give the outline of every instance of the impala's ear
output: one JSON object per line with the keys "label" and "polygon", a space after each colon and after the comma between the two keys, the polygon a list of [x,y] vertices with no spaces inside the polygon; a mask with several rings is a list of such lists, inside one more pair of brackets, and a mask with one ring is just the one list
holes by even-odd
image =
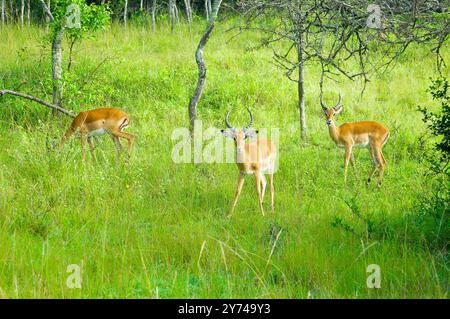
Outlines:
{"label": "impala's ear", "polygon": [[251,131],[246,131],[245,134],[245,138],[249,138],[253,137],[260,132],[257,130],[249,130]]}
{"label": "impala's ear", "polygon": [[225,129],[226,130],[222,129],[221,132],[224,136],[230,138],[234,138],[234,133],[232,131]]}
{"label": "impala's ear", "polygon": [[337,105],[339,106],[333,107],[333,109],[335,113],[335,114],[339,114],[342,110],[342,105]]}

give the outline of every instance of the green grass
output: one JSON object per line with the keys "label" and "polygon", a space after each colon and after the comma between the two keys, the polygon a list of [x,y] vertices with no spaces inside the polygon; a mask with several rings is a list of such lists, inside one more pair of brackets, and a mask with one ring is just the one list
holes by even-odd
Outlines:
{"label": "green grass", "polygon": [[[365,187],[364,181],[371,167],[368,150],[356,150],[357,165],[362,179],[356,180],[350,169],[348,186],[343,185],[343,151],[335,146],[329,137],[318,99],[319,67],[309,64],[306,73],[306,99],[309,140],[307,146],[300,143],[295,88],[272,63],[270,50],[246,50],[257,43],[258,35],[246,34],[231,41],[224,25],[218,25],[206,49],[208,80],[198,111],[204,127],[222,127],[226,110],[234,108],[233,122],[246,122],[245,107],[254,105],[255,127],[280,128],[279,169],[275,176],[276,210],[263,217],[259,214],[253,178],[248,177],[234,216],[226,219],[237,181],[237,168],[232,164],[174,164],[171,159],[173,129],[188,126],[187,104],[195,86],[197,73],[194,53],[201,29],[192,37],[183,30],[172,35],[164,28],[156,33],[130,25],[126,31],[118,25],[76,46],[72,74],[65,73],[65,107],[76,111],[107,106],[123,108],[132,118],[129,131],[137,136],[135,152],[129,165],[116,161],[111,138],[101,137],[96,144],[98,162],[82,162],[79,141],[72,139],[60,152],[47,152],[46,139],[62,135],[69,124],[69,118],[61,117],[55,121],[47,109],[22,99],[4,96],[0,101],[0,297],[15,298],[119,298],[204,298],[209,297],[232,298],[424,298],[448,296],[448,266],[446,253],[429,248],[421,240],[411,241],[405,235],[409,228],[406,216],[414,213],[418,197],[432,192],[432,180],[424,176],[425,166],[420,161],[419,137],[426,131],[416,106],[431,104],[426,91],[430,77],[435,76],[434,58],[425,47],[410,48],[392,72],[374,76],[361,97],[362,83],[343,80],[326,83],[328,105],[342,92],[344,108],[338,122],[372,119],[384,123],[391,131],[391,137],[383,151],[388,162],[383,188]],[[23,30],[7,27],[0,30],[0,87],[16,89],[51,100],[49,46],[43,42],[45,31],[34,27]],[[82,266],[83,289],[69,289],[66,284],[70,263]],[[381,289],[368,289],[366,267],[370,264],[381,265]],[[367,224],[359,219],[355,211],[379,227],[369,234]],[[96,72],[91,73],[105,57],[110,57]],[[448,46],[443,53],[450,60]]]}

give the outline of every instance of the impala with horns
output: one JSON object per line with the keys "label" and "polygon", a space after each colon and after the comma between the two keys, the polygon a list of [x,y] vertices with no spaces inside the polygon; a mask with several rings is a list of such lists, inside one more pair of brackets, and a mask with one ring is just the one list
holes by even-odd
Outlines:
{"label": "impala with horns", "polygon": [[259,131],[251,129],[253,122],[253,116],[250,110],[247,108],[250,118],[250,123],[242,129],[235,129],[229,122],[229,118],[230,112],[227,113],[225,120],[227,129],[221,131],[224,136],[233,139],[236,147],[236,161],[239,171],[239,177],[233,203],[230,212],[229,217],[233,213],[240,195],[244,182],[245,175],[251,174],[255,174],[256,187],[260,211],[264,216],[263,201],[267,183],[264,174],[268,174],[271,197],[271,210],[274,211],[274,195],[275,191],[273,183],[273,175],[275,171],[276,149],[271,140],[257,138],[257,139],[245,144],[245,140],[256,135]]}
{"label": "impala with horns", "polygon": [[389,130],[380,123],[373,121],[365,121],[349,123],[345,123],[337,127],[334,121],[335,116],[342,111],[341,96],[339,93],[339,99],[337,104],[330,108],[325,105],[321,95],[320,100],[322,108],[326,118],[326,123],[328,126],[330,136],[335,143],[339,147],[345,148],[344,175],[345,183],[347,179],[347,171],[349,160],[356,172],[355,164],[352,152],[352,147],[368,147],[374,164],[373,168],[368,178],[367,183],[369,184],[377,168],[379,169],[379,179],[378,186],[381,186],[386,163],[383,155],[382,150],[390,135]]}
{"label": "impala with horns", "polygon": [[73,121],[60,142],[60,147],[62,147],[65,142],[70,136],[76,132],[78,132],[80,137],[83,157],[84,161],[86,153],[85,149],[88,142],[90,150],[95,161],[96,159],[93,142],[93,136],[97,135],[101,135],[106,133],[110,134],[116,146],[118,155],[119,157],[122,150],[122,146],[119,138],[125,138],[128,142],[128,154],[131,155],[134,139],[133,135],[122,131],[129,126],[130,121],[128,115],[121,110],[113,108],[100,108],[92,110],[80,112]]}

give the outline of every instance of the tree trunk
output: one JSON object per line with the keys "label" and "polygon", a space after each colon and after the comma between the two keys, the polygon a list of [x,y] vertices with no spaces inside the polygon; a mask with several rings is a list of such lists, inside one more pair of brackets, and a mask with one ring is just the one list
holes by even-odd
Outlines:
{"label": "tree trunk", "polygon": [[128,6],[128,0],[125,0],[124,7],[123,20],[125,28],[127,26],[127,22]]}
{"label": "tree trunk", "polygon": [[[52,11],[51,10],[51,0],[48,0],[47,5],[48,10]],[[47,27],[49,22],[50,22],[50,18],[47,14],[45,20],[46,18]]]}
{"label": "tree trunk", "polygon": [[190,0],[184,0],[186,13],[187,20],[188,24],[189,32],[191,32],[192,16],[192,12]]}
{"label": "tree trunk", "polygon": [[152,23],[152,31],[155,31],[156,23],[156,0],[153,0],[152,3],[151,15]]}
{"label": "tree trunk", "polygon": [[188,109],[189,113],[190,125],[191,134],[193,134],[195,129],[195,121],[197,118],[197,106],[202,94],[206,81],[206,67],[204,61],[203,55],[205,46],[209,39],[214,28],[215,22],[222,0],[215,0],[213,12],[211,12],[211,17],[209,21],[208,25],[201,39],[197,48],[195,56],[199,71],[199,74],[196,88],[192,97],[190,101]]}
{"label": "tree trunk", "polygon": [[5,0],[1,0],[1,20],[3,26],[5,23]]}
{"label": "tree trunk", "polygon": [[176,21],[175,12],[175,5],[174,1],[176,0],[169,0],[168,4],[169,6],[169,16],[171,27],[171,31],[173,34]]}
{"label": "tree trunk", "polygon": [[13,1],[10,0],[9,5],[9,16],[7,17],[9,22],[9,23],[13,23],[14,19],[14,8]]}
{"label": "tree trunk", "polygon": [[174,2],[174,9],[176,22],[178,25],[179,27],[180,23],[178,9],[176,5],[176,0]]}
{"label": "tree trunk", "polygon": [[52,69],[53,91],[53,104],[61,107],[62,99],[62,42],[64,31],[64,27],[61,27],[57,32],[56,30],[52,43]]}
{"label": "tree trunk", "polygon": [[30,0],[28,0],[27,3],[27,24],[30,25],[31,21],[31,11]]}
{"label": "tree trunk", "polygon": [[143,11],[144,9],[144,0],[140,0],[140,11]]}
{"label": "tree trunk", "polygon": [[212,13],[211,0],[207,0],[208,10],[209,15],[210,17]]}
{"label": "tree trunk", "polygon": [[20,18],[21,26],[22,28],[24,25],[24,20],[25,4],[25,0],[21,0]]}
{"label": "tree trunk", "polygon": [[205,0],[205,8],[206,18],[209,22],[210,9],[210,6],[208,5],[209,1],[207,0]]}
{"label": "tree trunk", "polygon": [[307,132],[306,122],[305,103],[304,80],[304,67],[303,49],[304,45],[303,40],[303,34],[299,32],[298,37],[297,50],[298,70],[299,74],[298,75],[298,104],[300,120],[301,139],[306,142]]}

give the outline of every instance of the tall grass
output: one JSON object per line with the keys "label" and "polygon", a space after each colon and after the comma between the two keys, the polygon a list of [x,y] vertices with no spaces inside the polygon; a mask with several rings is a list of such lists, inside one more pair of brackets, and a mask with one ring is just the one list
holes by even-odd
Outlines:
{"label": "tall grass", "polygon": [[[82,162],[79,141],[73,139],[60,151],[48,152],[45,140],[61,136],[69,123],[69,118],[52,118],[49,111],[28,101],[4,96],[0,101],[0,297],[69,298],[73,297],[192,298],[216,297],[279,298],[446,298],[448,289],[448,266],[446,254],[430,249],[419,241],[411,242],[404,235],[408,230],[406,215],[413,211],[417,196],[431,191],[430,181],[423,174],[419,139],[425,130],[415,106],[430,103],[426,91],[429,77],[435,75],[434,58],[426,47],[412,47],[390,73],[375,75],[361,97],[362,83],[343,80],[326,83],[328,104],[341,92],[344,106],[339,122],[373,119],[384,123],[392,132],[384,151],[388,163],[383,188],[366,187],[364,182],[372,165],[367,150],[357,150],[355,155],[361,180],[349,174],[348,186],[343,185],[343,151],[335,147],[329,136],[318,101],[319,66],[309,65],[306,71],[307,116],[309,129],[309,143],[303,146],[299,141],[298,112],[296,108],[296,89],[272,63],[270,49],[250,50],[258,41],[258,34],[245,34],[231,40],[225,26],[218,25],[206,50],[208,73],[207,85],[198,110],[204,126],[222,127],[226,110],[233,109],[236,125],[245,121],[245,107],[254,105],[255,127],[281,128],[279,169],[275,177],[275,213],[262,217],[258,210],[253,179],[247,178],[234,217],[226,218],[237,180],[237,170],[234,164],[174,164],[171,159],[173,129],[188,126],[187,103],[194,88],[197,74],[194,53],[201,27],[191,36],[183,30],[172,34],[163,27],[155,33],[143,28],[130,26],[126,29],[114,25],[109,30],[83,42],[76,48],[72,73],[65,73],[64,106],[75,111],[106,106],[122,108],[132,116],[130,131],[137,136],[137,144],[130,165],[116,160],[111,138],[103,137],[96,142],[97,161]],[[0,30],[0,87],[15,88],[51,100],[49,45],[44,42],[43,29],[6,27]],[[367,289],[365,268],[370,264],[381,265],[381,289]],[[66,284],[69,264],[82,266],[82,289],[69,289]],[[375,235],[368,228],[367,220],[379,227]],[[443,54],[450,58],[448,47]]]}

